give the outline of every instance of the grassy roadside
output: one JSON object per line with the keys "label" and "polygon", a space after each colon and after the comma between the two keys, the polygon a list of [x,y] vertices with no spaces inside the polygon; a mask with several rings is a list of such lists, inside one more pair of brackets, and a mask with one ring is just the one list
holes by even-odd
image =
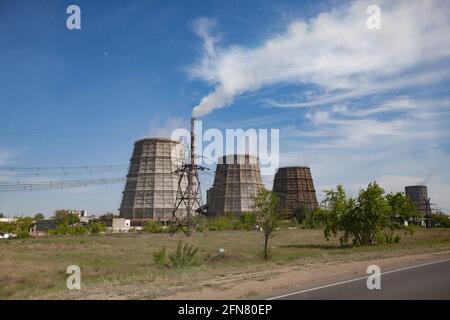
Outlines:
{"label": "grassy roadside", "polygon": [[[211,279],[261,270],[275,270],[280,265],[300,265],[313,262],[354,261],[370,258],[389,257],[417,253],[442,251],[450,249],[450,229],[417,229],[414,235],[402,236],[401,243],[367,247],[360,247],[341,249],[336,241],[326,242],[321,230],[285,230],[278,233],[271,241],[272,253],[271,262],[262,262],[261,255],[263,241],[261,233],[253,231],[222,231],[208,232],[206,237],[199,232],[188,238],[178,234],[172,239],[166,234],[136,234],[77,236],[56,236],[37,239],[29,239],[0,242],[0,299],[9,299],[33,298],[45,296],[53,298],[74,298],[81,297],[88,292],[98,292],[116,290],[123,290],[126,297],[126,288],[145,286],[150,294],[146,297],[164,296],[170,290],[181,290],[201,279]],[[180,271],[159,266],[153,262],[152,254],[165,246],[168,251],[174,251],[179,240],[183,240],[199,248],[196,266]],[[66,267],[73,264],[81,266],[82,290],[77,292],[70,292],[66,287]],[[219,256],[219,247],[225,248],[225,259]]]}

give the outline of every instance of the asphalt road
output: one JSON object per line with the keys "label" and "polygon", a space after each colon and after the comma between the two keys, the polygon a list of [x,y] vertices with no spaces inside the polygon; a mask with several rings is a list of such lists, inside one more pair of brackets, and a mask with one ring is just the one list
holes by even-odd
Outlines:
{"label": "asphalt road", "polygon": [[284,299],[295,300],[318,299],[328,300],[328,299],[351,300],[367,299],[365,300],[388,299],[450,299],[450,259],[445,260],[434,261],[392,270],[385,270],[381,269],[381,289],[375,289],[369,290],[367,286],[367,277],[362,277],[354,279],[349,279],[335,283],[323,284],[321,286],[297,291],[289,292],[269,299]]}

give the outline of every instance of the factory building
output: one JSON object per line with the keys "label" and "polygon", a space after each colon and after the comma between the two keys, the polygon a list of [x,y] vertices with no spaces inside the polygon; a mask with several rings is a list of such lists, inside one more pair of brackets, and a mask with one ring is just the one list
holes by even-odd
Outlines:
{"label": "factory building", "polygon": [[252,197],[257,193],[259,189],[264,187],[261,177],[258,158],[247,154],[233,154],[220,157],[217,164],[213,186],[207,192],[207,199],[208,215],[212,216],[221,214],[230,213],[238,214],[250,212],[254,212]]}
{"label": "factory building", "polygon": [[405,193],[411,200],[416,206],[416,207],[421,214],[425,216],[431,212],[430,204],[428,200],[428,197],[427,186],[421,185],[415,185],[413,186],[406,186],[405,189]]}
{"label": "factory building", "polygon": [[[167,221],[172,220],[172,214],[174,207],[178,186],[178,177],[174,172],[182,166],[184,154],[184,147],[180,142],[163,138],[150,138],[136,141],[134,147],[120,209],[120,218],[130,219],[132,226],[142,225],[147,220]],[[182,215],[184,209],[181,205],[177,212]]]}
{"label": "factory building", "polygon": [[310,209],[313,209],[318,207],[317,199],[310,168],[302,166],[304,167],[280,167],[274,177],[273,192],[278,196],[281,208],[287,209],[287,213],[291,215],[298,208],[305,206]]}

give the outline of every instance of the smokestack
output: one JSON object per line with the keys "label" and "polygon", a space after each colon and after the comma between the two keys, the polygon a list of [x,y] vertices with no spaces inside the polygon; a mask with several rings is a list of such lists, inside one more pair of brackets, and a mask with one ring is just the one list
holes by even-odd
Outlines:
{"label": "smokestack", "polygon": [[194,165],[195,163],[195,122],[196,118],[192,117],[191,120],[191,151],[190,149],[191,164]]}

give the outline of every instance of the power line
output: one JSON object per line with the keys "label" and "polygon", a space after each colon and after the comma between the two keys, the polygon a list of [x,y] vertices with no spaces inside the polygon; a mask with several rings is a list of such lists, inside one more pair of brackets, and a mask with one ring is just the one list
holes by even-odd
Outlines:
{"label": "power line", "polygon": [[35,191],[58,189],[75,188],[80,187],[109,184],[120,183],[124,182],[126,178],[103,178],[99,179],[77,180],[51,181],[41,181],[28,183],[20,182],[0,182],[0,193],[12,192]]}

